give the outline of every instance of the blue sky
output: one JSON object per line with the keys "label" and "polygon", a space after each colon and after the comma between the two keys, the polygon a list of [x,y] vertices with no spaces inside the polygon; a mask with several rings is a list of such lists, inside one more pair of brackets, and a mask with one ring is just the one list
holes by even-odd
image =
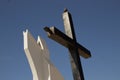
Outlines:
{"label": "blue sky", "polygon": [[88,59],[81,58],[84,73],[85,79],[86,80],[119,80],[120,78],[120,61],[120,27],[120,1],[118,0],[0,0],[0,80],[32,80],[32,76],[29,65],[26,58],[23,48],[23,36],[22,32],[26,30],[24,29],[29,29],[29,30],[34,37],[35,39],[39,35],[46,40],[50,53],[51,60],[54,64],[60,71],[66,80],[73,80],[72,77],[71,69],[68,54],[68,50],[62,46],[48,38],[43,28],[46,26],[50,27],[51,26],[55,26],[59,29],[64,32],[64,28],[62,19],[62,15],[64,8],[68,8],[68,9],[72,15],[77,39],[78,42],[90,50],[92,54],[92,57]]}

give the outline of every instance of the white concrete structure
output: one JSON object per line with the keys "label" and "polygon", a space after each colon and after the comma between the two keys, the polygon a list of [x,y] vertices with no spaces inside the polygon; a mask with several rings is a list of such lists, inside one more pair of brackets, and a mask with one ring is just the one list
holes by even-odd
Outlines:
{"label": "white concrete structure", "polygon": [[24,47],[25,53],[29,63],[32,73],[33,77],[33,80],[64,80],[64,79],[60,73],[50,61],[48,48],[47,47],[44,40],[42,39],[38,36],[38,40],[36,41],[28,31],[27,29],[24,33],[23,31],[24,43]]}

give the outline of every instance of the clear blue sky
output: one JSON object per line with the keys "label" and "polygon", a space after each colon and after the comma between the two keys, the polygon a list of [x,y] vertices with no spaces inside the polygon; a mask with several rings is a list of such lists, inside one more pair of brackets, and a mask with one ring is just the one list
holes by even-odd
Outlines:
{"label": "clear blue sky", "polygon": [[29,29],[29,30],[33,35],[35,39],[39,35],[45,39],[49,49],[52,61],[64,76],[65,80],[73,80],[72,77],[71,69],[68,55],[68,51],[67,49],[48,38],[43,28],[46,26],[50,27],[51,26],[55,26],[59,29],[64,32],[64,28],[62,19],[62,15],[64,8],[68,8],[68,9],[72,15],[77,39],[78,42],[83,45],[90,50],[92,54],[92,58],[88,59],[80,58],[82,59],[82,63],[85,79],[86,80],[120,80],[120,0],[0,0],[0,80],[32,80],[32,76],[29,65],[26,58],[23,48],[23,36],[22,31],[26,30],[24,29]]}

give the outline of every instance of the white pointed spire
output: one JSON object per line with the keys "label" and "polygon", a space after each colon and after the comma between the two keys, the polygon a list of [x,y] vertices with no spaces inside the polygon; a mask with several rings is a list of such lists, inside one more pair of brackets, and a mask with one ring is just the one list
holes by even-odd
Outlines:
{"label": "white pointed spire", "polygon": [[51,62],[49,58],[49,52],[46,44],[44,40],[39,36],[38,37],[37,41],[35,40],[28,30],[24,31],[23,30],[24,44],[24,50],[30,66],[32,72],[33,78],[33,80],[64,80],[60,73],[59,72]]}
{"label": "white pointed spire", "polygon": [[41,48],[42,49],[44,49],[42,41],[40,37],[41,36],[38,36],[37,43]]}

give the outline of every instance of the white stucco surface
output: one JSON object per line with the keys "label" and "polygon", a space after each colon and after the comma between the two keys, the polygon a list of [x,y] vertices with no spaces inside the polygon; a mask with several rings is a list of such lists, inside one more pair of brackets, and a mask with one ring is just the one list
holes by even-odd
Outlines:
{"label": "white stucco surface", "polygon": [[48,48],[47,47],[45,41],[38,36],[37,42],[28,31],[27,29],[24,33],[23,31],[24,45],[24,50],[30,66],[32,72],[33,78],[33,80],[64,80],[64,79],[60,73],[57,69],[50,61]]}

